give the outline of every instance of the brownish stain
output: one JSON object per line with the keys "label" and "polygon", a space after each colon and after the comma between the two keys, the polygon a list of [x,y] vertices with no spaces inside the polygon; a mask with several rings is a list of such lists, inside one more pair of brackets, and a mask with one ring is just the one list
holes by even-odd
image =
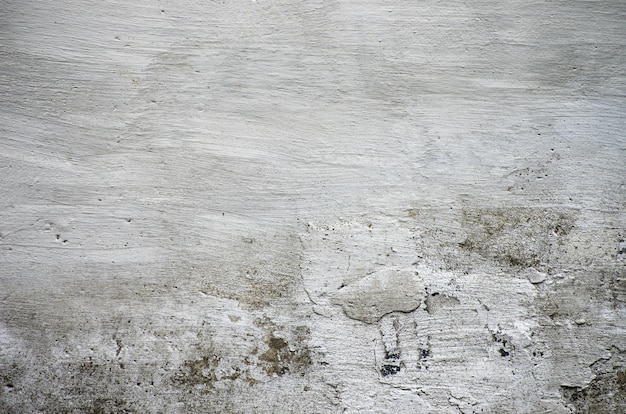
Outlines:
{"label": "brownish stain", "polygon": [[207,388],[212,388],[217,378],[215,370],[220,358],[215,355],[207,355],[198,359],[185,361],[180,371],[176,377],[175,382],[186,385],[194,386],[201,385],[205,386]]}
{"label": "brownish stain", "polygon": [[289,371],[289,361],[290,357],[289,353],[288,344],[283,339],[275,337],[272,335],[267,342],[269,349],[264,353],[259,356],[259,360],[268,362],[269,364],[265,369],[268,375],[271,376],[275,374],[280,376]]}
{"label": "brownish stain", "polygon": [[264,368],[268,376],[276,375],[281,376],[289,372],[298,372],[303,373],[306,367],[312,364],[309,348],[305,347],[290,349],[290,345],[283,339],[270,334],[266,342],[268,346],[268,350],[259,356],[259,361],[265,361]]}
{"label": "brownish stain", "polygon": [[264,370],[268,376],[281,376],[287,373],[297,373],[304,375],[307,369],[312,363],[312,354],[306,343],[310,336],[310,331],[308,327],[304,326],[298,326],[286,331],[284,327],[277,325],[268,318],[263,318],[255,321],[256,325],[262,328],[266,331],[265,343],[268,349],[257,357],[259,364]]}
{"label": "brownish stain", "polygon": [[626,394],[626,371],[617,371],[617,382],[619,389],[621,393]]}

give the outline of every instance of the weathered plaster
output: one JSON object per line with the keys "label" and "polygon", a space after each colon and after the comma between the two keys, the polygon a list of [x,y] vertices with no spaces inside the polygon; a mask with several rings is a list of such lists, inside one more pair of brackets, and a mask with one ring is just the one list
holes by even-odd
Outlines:
{"label": "weathered plaster", "polygon": [[0,411],[9,413],[376,412],[421,413],[625,413],[626,409],[626,4],[620,1],[311,1],[62,1],[6,0],[0,9]]}

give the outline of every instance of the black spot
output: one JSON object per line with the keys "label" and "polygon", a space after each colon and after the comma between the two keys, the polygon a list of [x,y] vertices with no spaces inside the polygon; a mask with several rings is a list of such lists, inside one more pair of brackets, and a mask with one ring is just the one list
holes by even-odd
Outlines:
{"label": "black spot", "polygon": [[386,360],[395,359],[399,359],[400,357],[399,351],[397,350],[393,350],[391,351],[385,351],[385,358]]}
{"label": "black spot", "polygon": [[626,242],[624,239],[620,239],[619,241],[618,250],[617,254],[625,254],[626,252]]}
{"label": "black spot", "polygon": [[499,351],[502,357],[506,357],[510,355],[511,354],[504,349],[502,347]]}
{"label": "black spot", "polygon": [[382,375],[383,376],[394,375],[398,373],[400,371],[400,367],[396,365],[394,365],[384,364],[380,371]]}

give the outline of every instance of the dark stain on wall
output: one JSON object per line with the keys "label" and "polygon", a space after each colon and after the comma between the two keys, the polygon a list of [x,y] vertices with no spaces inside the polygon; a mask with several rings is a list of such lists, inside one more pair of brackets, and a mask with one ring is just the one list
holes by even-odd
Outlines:
{"label": "dark stain on wall", "polygon": [[506,266],[526,268],[549,262],[550,254],[563,237],[567,237],[575,227],[575,214],[571,212],[532,208],[492,208],[487,209],[464,210],[462,224],[467,233],[466,239],[458,244],[460,248],[471,253],[475,253]]}
{"label": "dark stain on wall", "polygon": [[212,388],[217,378],[215,370],[220,359],[217,355],[206,355],[198,359],[185,361],[179,372],[175,378],[175,382],[182,384],[194,386],[199,385],[203,385],[207,388]]}
{"label": "dark stain on wall", "polygon": [[296,336],[301,336],[295,342],[290,344],[284,339],[275,335],[273,332],[269,332],[266,341],[268,348],[265,352],[258,357],[260,364],[264,369],[268,376],[281,376],[287,373],[297,373],[304,375],[307,369],[312,363],[312,358],[311,353],[308,347],[304,346],[302,342],[309,333],[307,327],[300,327],[300,329],[296,328]]}

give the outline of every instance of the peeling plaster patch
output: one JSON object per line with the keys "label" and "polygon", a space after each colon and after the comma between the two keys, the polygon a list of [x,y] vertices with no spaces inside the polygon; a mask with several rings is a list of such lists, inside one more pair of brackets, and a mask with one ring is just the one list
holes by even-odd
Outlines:
{"label": "peeling plaster patch", "polygon": [[392,312],[411,312],[418,308],[423,298],[424,287],[421,279],[415,270],[390,268],[373,273],[354,283],[340,289],[333,297],[333,303],[341,306],[348,317],[370,324],[379,321],[383,316]]}
{"label": "peeling plaster patch", "polygon": [[614,346],[609,357],[600,359],[591,364],[590,367],[594,373],[594,376],[588,384],[582,387],[562,384],[560,388],[562,397],[567,401],[568,405],[576,410],[576,413],[621,413],[626,412],[626,352],[622,352]]}
{"label": "peeling plaster patch", "polygon": [[530,269],[525,269],[521,273],[521,275],[526,276],[530,283],[535,284],[539,284],[544,282],[547,278],[547,274],[539,271],[533,268],[528,268]]}

